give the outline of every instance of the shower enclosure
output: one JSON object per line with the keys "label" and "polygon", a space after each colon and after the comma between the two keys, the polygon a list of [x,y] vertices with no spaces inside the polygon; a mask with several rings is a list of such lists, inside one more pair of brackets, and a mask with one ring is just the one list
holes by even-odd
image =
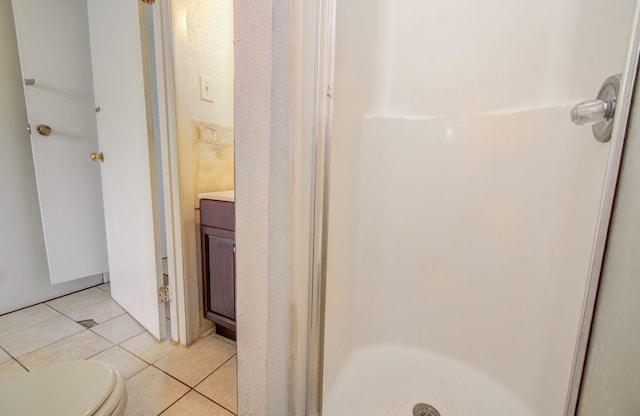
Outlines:
{"label": "shower enclosure", "polygon": [[568,115],[577,103],[595,97],[604,79],[622,72],[623,89],[634,83],[631,68],[625,69],[635,12],[633,0],[450,1],[446,0],[326,0],[319,46],[319,86],[329,94],[321,94],[318,133],[329,152],[318,160],[316,215],[316,258],[321,258],[315,270],[319,298],[314,300],[321,333],[310,335],[312,376],[323,381],[308,390],[325,416],[410,415],[416,403],[427,403],[444,415],[560,415],[573,411],[580,364],[593,293],[593,274],[599,271],[602,237],[624,125],[620,121],[610,142],[595,141],[591,128],[572,124]]}

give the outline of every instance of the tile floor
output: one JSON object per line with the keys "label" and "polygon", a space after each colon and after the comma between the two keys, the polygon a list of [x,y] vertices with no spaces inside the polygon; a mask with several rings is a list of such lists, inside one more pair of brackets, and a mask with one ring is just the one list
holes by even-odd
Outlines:
{"label": "tile floor", "polygon": [[[81,359],[91,359],[106,362],[120,369],[127,379],[128,402],[126,416],[179,415],[199,415],[228,416],[237,414],[236,363],[236,348],[233,342],[213,334],[202,338],[188,348],[166,342],[160,343],[148,333],[111,298],[108,283],[8,314],[0,316],[0,381],[36,368],[58,362]],[[96,324],[88,329],[77,322],[87,320],[94,320]]]}

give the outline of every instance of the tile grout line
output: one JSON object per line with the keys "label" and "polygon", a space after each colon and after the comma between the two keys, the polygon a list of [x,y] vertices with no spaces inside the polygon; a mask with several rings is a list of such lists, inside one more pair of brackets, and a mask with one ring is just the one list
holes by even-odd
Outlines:
{"label": "tile grout line", "polygon": [[[128,341],[135,337],[136,337],[143,333],[148,333],[148,332],[142,325],[138,324],[139,325],[141,326],[142,330],[142,331],[131,336],[115,344],[119,345]],[[134,321],[136,320],[132,317],[130,318],[134,319]],[[122,316],[121,314],[120,316]],[[135,322],[137,323],[137,321]]]}
{"label": "tile grout line", "polygon": [[[236,350],[231,356],[210,372],[200,381],[192,387],[171,374],[155,365],[161,360],[175,351],[170,351],[157,359],[153,363],[148,361],[122,345],[128,341],[146,332],[143,327],[142,331],[127,338],[119,342],[113,342],[102,335],[89,328],[79,325],[83,328],[78,332],[68,335],[65,337],[42,346],[24,355],[37,351],[82,333],[88,331],[102,339],[109,345],[105,348],[97,352],[84,359],[91,359],[100,354],[114,347],[118,347],[123,351],[140,360],[146,366],[138,371],[130,375],[127,379],[127,381],[150,367],[155,369],[166,375],[170,378],[185,386],[188,390],[165,408],[158,415],[164,413],[191,392],[193,392],[232,414],[237,416],[238,414],[215,400],[196,390],[204,381],[237,356],[237,348],[237,344],[228,341],[219,335],[214,333],[208,335],[220,342],[233,346]],[[79,323],[75,319],[63,312],[48,304],[47,302],[92,289],[96,288],[108,294],[109,298],[98,300],[79,309],[83,309],[106,301],[112,299],[110,292],[98,287],[105,284],[104,282],[99,285],[84,289],[30,306],[21,309],[25,309],[39,305],[43,305],[49,310],[57,314],[57,316],[19,329],[6,334],[7,335],[59,318],[63,316],[77,325]],[[18,358],[14,356],[0,344],[0,349],[5,352],[14,361],[27,372],[31,372]],[[100,323],[98,325],[111,321],[128,313],[124,310],[122,313]],[[12,311],[7,314],[13,313],[17,311]]]}
{"label": "tile grout line", "polygon": [[[50,309],[59,315],[52,318],[44,320],[40,322],[20,328],[20,329],[3,335],[2,337],[4,337],[33,327],[62,317],[67,318],[77,325],[83,328],[82,330],[55,341],[49,343],[41,346],[34,350],[21,355],[25,355],[34,352],[68,338],[89,329],[81,325],[74,319],[50,305],[47,304],[47,302],[84,291],[96,287],[94,286],[89,288],[78,291],[36,304],[11,312],[2,316],[8,315],[12,313],[32,307],[40,305]],[[28,371],[27,367],[22,364],[19,359],[8,352],[5,348],[0,345],[0,347],[23,367]],[[89,306],[100,302],[96,302],[86,306]]]}
{"label": "tile grout line", "polygon": [[170,354],[171,353],[168,353],[159,358],[153,362],[149,362],[144,358],[138,355],[134,352],[130,350],[122,344],[140,335],[145,332],[142,332],[127,339],[121,342],[122,343],[114,344],[146,363],[150,366],[161,359]]}
{"label": "tile grout line", "polygon": [[[97,285],[89,288],[78,291],[49,300],[30,306],[31,307],[39,305],[43,305],[46,307],[59,314],[59,316],[33,324],[7,334],[3,335],[3,337],[35,326],[62,317],[67,318],[84,329],[80,331],[69,335],[65,337],[47,344],[21,355],[23,356],[50,346],[54,344],[86,331],[92,330],[91,328],[87,328],[81,325],[73,318],[52,306],[47,304],[47,302],[67,296],[79,293],[93,288],[97,288]],[[31,371],[20,361],[19,357],[15,357],[0,344],[0,347],[14,360],[29,373]],[[94,334],[100,337],[112,345],[110,348],[116,344],[94,331],[90,331]],[[104,323],[123,315],[126,314],[126,311],[120,314],[101,323]],[[86,307],[108,300],[109,299],[105,299],[86,305]],[[91,357],[93,357],[101,352],[98,352]],[[28,308],[28,307],[20,309],[20,310]]]}
{"label": "tile grout line", "polygon": [[[20,361],[19,362],[19,357],[21,357],[31,353],[52,345],[56,343],[64,340],[75,335],[82,333],[82,332],[87,330],[87,328],[85,328],[78,324],[74,321],[74,323],[84,329],[66,336],[60,339],[50,342],[35,349],[24,353],[17,357],[14,357],[14,356],[10,354],[10,356],[15,358],[14,359],[17,361],[24,367]],[[2,349],[6,351],[1,345]],[[47,322],[49,321],[45,321],[43,322]],[[56,319],[58,318],[53,318]]]}
{"label": "tile grout line", "polygon": [[210,373],[206,376],[199,382],[193,387],[194,389],[198,387],[201,384],[209,377],[227,363],[234,358],[237,354],[237,352],[230,357],[217,367]]}
{"label": "tile grout line", "polygon": [[[109,319],[87,328],[80,324],[78,323],[80,322],[71,317],[61,312],[64,316],[76,323],[82,326],[86,329],[90,329],[89,330],[94,327],[102,324],[112,320],[121,316],[128,313],[125,310],[124,312]],[[92,319],[94,318],[90,318],[88,319]],[[96,304],[91,304],[94,305]]]}
{"label": "tile grout line", "polygon": [[[32,351],[30,351],[18,357],[13,357],[22,367],[26,369],[30,372],[30,370],[20,361],[20,357],[22,357],[35,352],[43,349],[59,342],[61,342],[67,339],[80,334],[89,330],[88,328],[84,328],[84,329],[48,344],[42,346]],[[110,341],[105,339],[108,342],[113,345]],[[94,354],[95,356],[101,352]],[[99,335],[94,332],[95,335]],[[110,346],[106,349],[111,348]],[[1,347],[1,345],[0,348],[5,349]]]}
{"label": "tile grout line", "polygon": [[15,357],[8,351],[3,347],[0,344],[0,349],[6,353],[12,360],[18,363],[22,368],[28,372],[30,372],[30,370],[25,366]]}
{"label": "tile grout line", "polygon": [[100,283],[100,284],[92,286],[82,289],[63,295],[50,299],[40,303],[45,303],[68,296],[82,292],[93,288],[98,288],[98,286],[104,283]]}
{"label": "tile grout line", "polygon": [[189,389],[189,390],[161,411],[156,415],[159,416],[160,416],[165,412],[171,407],[183,398],[194,389],[190,388]]}
{"label": "tile grout line", "polygon": [[[110,348],[120,344],[114,343],[105,337],[89,328],[84,327],[72,318],[62,312],[59,311],[43,302],[44,305],[50,308],[66,318],[72,321],[83,328],[81,331],[75,333],[40,347],[22,355],[26,355],[50,346],[58,342],[60,342],[76,335],[82,333],[86,331],[90,331],[110,344],[110,346],[104,350],[100,351],[85,359],[91,358]],[[19,360],[19,357],[15,357],[10,353],[6,349],[0,345],[0,349],[1,348],[13,359],[22,367],[29,372],[31,371]],[[21,330],[26,329],[39,324],[55,319],[60,318],[58,316],[49,320],[43,321],[31,326],[20,329]],[[125,312],[123,313],[101,323],[101,324],[109,321],[127,313]],[[124,342],[138,335],[137,334],[123,341]],[[145,359],[141,361],[146,362]],[[11,333],[19,332],[15,331]],[[130,351],[124,349],[128,352]]]}
{"label": "tile grout line", "polygon": [[106,340],[112,344],[112,345],[106,349],[95,354],[85,359],[91,359],[107,350],[112,348],[117,347],[121,349],[125,352],[130,354],[141,361],[145,364],[145,367],[132,374],[128,377],[124,378],[127,380],[133,377],[146,369],[152,365],[145,360],[131,352],[125,348],[118,344],[113,344],[108,340]]}
{"label": "tile grout line", "polygon": [[[0,313],[0,317],[24,310],[38,305],[42,304],[51,308],[49,305],[46,305],[46,303],[51,301],[65,297],[71,295],[93,288],[97,288],[104,283],[100,283],[100,284],[82,289],[66,294],[58,296],[54,298],[50,299],[30,305],[8,312],[1,314]],[[57,310],[53,308],[52,309],[57,312]]]}
{"label": "tile grout line", "polygon": [[[105,302],[109,300],[113,300],[110,295],[109,298],[100,300],[97,301],[86,305],[76,310],[72,310],[70,313],[78,312],[91,306],[93,306],[99,303]],[[61,314],[77,323],[77,321],[66,313],[57,309],[54,307],[45,303],[45,305],[49,307],[55,311]],[[127,312],[118,304],[119,307],[123,309],[124,312],[118,316],[120,316],[125,313]],[[115,319],[117,316],[113,317],[108,320]],[[104,292],[107,293],[109,292]],[[49,302],[51,301],[46,301]]]}
{"label": "tile grout line", "polygon": [[[32,328],[32,327],[51,321],[55,319],[60,318],[60,316],[56,316],[56,317],[49,319],[44,320],[36,323],[35,324],[22,327],[19,329],[5,334],[0,337],[0,339],[1,339],[9,335],[11,335],[26,329]],[[58,313],[62,316],[67,317],[65,316],[54,309],[54,311]],[[35,306],[37,305],[32,305]]]}
{"label": "tile grout line", "polygon": [[50,309],[59,315],[49,319],[48,319],[29,325],[22,327],[19,329],[3,334],[1,338],[32,327],[58,318],[61,316],[66,316],[61,312],[50,306],[45,303],[49,301],[46,301],[16,310],[0,316],[7,316],[14,313],[33,307],[40,305]]}
{"label": "tile grout line", "polygon": [[158,370],[168,376],[182,384],[190,389],[194,389],[193,388],[184,382],[180,380],[174,376],[164,370],[160,368],[155,366],[154,364],[150,364],[150,367],[152,367],[157,370]]}
{"label": "tile grout line", "polygon": [[210,398],[202,393],[198,391],[194,388],[193,391],[204,398],[212,402],[231,413],[232,414],[237,416],[237,411],[235,412],[230,409],[229,409],[216,401]]}
{"label": "tile grout line", "polygon": [[[211,398],[196,390],[195,387],[191,387],[182,382],[169,374],[163,371],[165,374],[187,386],[190,389],[156,415],[161,416],[165,412],[188,394],[191,392],[193,392],[201,396],[207,400],[213,403],[232,414],[237,416],[237,413],[228,408],[222,404]],[[151,365],[155,368],[157,367]]]}
{"label": "tile grout line", "polygon": [[102,289],[104,288],[100,287],[106,284],[110,284],[110,282],[105,282],[107,283],[103,283],[97,286],[94,286],[101,290],[110,294],[111,294],[110,290]]}
{"label": "tile grout line", "polygon": [[[187,387],[188,389],[185,393],[172,403],[157,414],[157,416],[159,416],[167,410],[181,399],[187,395],[190,391],[194,390],[195,389],[172,375],[150,363],[149,367],[152,367],[157,370],[168,376],[181,384]],[[141,370],[139,373],[145,370]],[[146,370],[148,367],[144,369]]]}
{"label": "tile grout line", "polygon": [[[228,359],[214,370],[201,381],[192,388],[195,391],[216,404],[226,410],[235,415],[237,415],[238,414],[217,401],[199,392],[196,388],[203,383],[206,379],[212,375],[217,371],[223,366],[237,356],[237,352],[236,352]],[[237,384],[237,377],[236,379],[236,386]],[[236,395],[237,397],[237,393],[236,391]]]}
{"label": "tile grout line", "polygon": [[[233,358],[238,353],[234,353],[231,357],[209,374],[201,381],[193,387],[190,386],[164,370],[152,364],[150,366],[160,371],[171,378],[188,387],[189,391],[186,392],[185,395],[189,393],[191,390],[195,391],[224,409],[235,415],[237,414],[222,404],[197,391],[196,387],[200,385],[203,381],[214,373]],[[162,410],[162,411],[159,415],[163,412],[167,410],[170,406]],[[172,403],[171,405],[175,404],[179,399]]]}
{"label": "tile grout line", "polygon": [[[94,288],[100,290],[98,287],[100,285],[95,285],[97,286],[92,286],[85,289],[79,290],[65,295],[59,296],[55,298],[44,301],[38,304],[43,304],[47,306],[55,311],[60,313],[66,316],[63,312],[50,305],[46,304],[49,302],[69,296],[77,294]],[[94,303],[87,305],[88,306],[92,305]],[[34,306],[39,305],[37,304],[35,305],[31,305]],[[98,302],[93,302],[96,303]]]}

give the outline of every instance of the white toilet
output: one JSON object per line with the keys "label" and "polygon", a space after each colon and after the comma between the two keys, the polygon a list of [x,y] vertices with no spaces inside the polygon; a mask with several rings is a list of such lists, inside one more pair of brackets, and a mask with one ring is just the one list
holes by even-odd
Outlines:
{"label": "white toilet", "polygon": [[13,416],[29,416],[36,415],[59,416],[123,416],[127,402],[127,395],[125,387],[125,379],[120,371],[103,363],[95,361],[73,361],[58,364],[35,370],[29,373],[17,376],[0,383],[0,413]]}

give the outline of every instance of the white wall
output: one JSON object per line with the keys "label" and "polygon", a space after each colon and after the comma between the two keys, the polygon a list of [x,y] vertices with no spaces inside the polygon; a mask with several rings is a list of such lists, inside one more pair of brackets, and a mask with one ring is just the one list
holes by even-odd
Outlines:
{"label": "white wall", "polygon": [[[233,127],[234,106],[233,95],[234,68],[233,59],[233,0],[189,0],[187,11],[187,24],[189,94],[190,114],[192,125],[191,139],[193,143],[193,162],[191,167],[195,176],[194,181],[196,193],[233,189],[234,185],[234,150]],[[200,82],[200,74],[211,78],[211,101],[201,99]]]}
{"label": "white wall", "polygon": [[93,277],[55,286],[50,283],[43,236],[29,136],[26,132],[27,120],[11,4],[11,0],[0,0],[0,62],[0,89],[4,98],[0,101],[0,124],[2,128],[0,135],[1,148],[0,157],[0,191],[2,198],[0,205],[0,313],[4,313],[84,288],[100,282],[101,276]]}
{"label": "white wall", "polygon": [[582,304],[609,146],[594,141],[589,130],[570,125],[567,114],[573,104],[594,96],[605,77],[622,71],[633,2],[579,1],[514,2],[507,0],[464,2],[406,0],[337,2],[337,49],[331,153],[331,177],[325,389],[327,393],[353,348],[378,343],[403,343],[448,356],[485,373],[509,389],[538,414],[562,414]]}
{"label": "white wall", "polygon": [[[233,126],[233,73],[234,69],[233,56],[233,0],[215,0],[211,1],[195,0],[188,0],[187,25],[189,52],[189,73],[192,119],[203,120],[228,126]],[[200,74],[212,78],[212,101],[205,101],[200,99]]]}
{"label": "white wall", "polygon": [[238,360],[239,415],[289,415],[290,316],[290,201],[291,179],[289,156],[290,142],[289,124],[290,60],[289,55],[290,1],[236,0],[234,4],[236,82],[235,86],[236,166],[236,224]]}

